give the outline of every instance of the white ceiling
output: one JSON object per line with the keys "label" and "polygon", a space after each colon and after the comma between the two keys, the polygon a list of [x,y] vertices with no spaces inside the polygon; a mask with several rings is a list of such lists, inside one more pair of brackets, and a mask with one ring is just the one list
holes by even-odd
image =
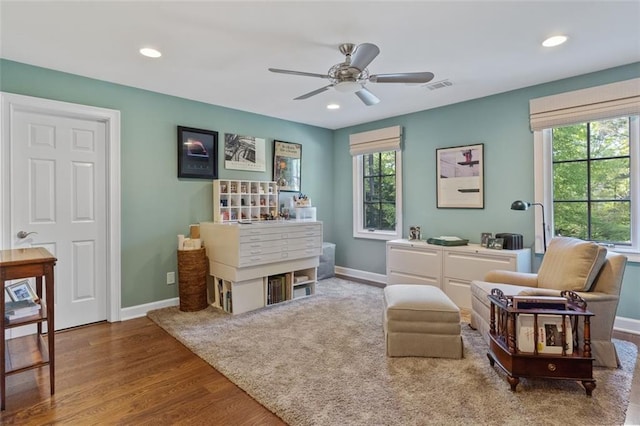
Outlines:
{"label": "white ceiling", "polygon": [[[250,112],[333,129],[427,109],[634,62],[640,61],[640,1],[410,1],[299,1],[277,2],[218,1],[48,2],[0,0],[0,56],[7,59]],[[368,66],[371,74],[430,71],[436,74],[433,82],[447,79],[454,85],[433,92],[422,85],[368,83],[366,87],[382,100],[378,105],[366,106],[354,95],[330,90],[306,100],[293,101],[296,97],[328,84],[324,79],[270,73],[270,67],[324,74],[333,65],[345,59],[336,47],[345,41],[357,44],[368,42],[378,45],[382,53]],[[551,49],[541,47],[542,39],[560,33],[568,35],[568,43]],[[139,56],[138,49],[144,46],[157,47],[164,55],[155,60]],[[340,103],[341,109],[332,111],[325,109],[328,102]]]}

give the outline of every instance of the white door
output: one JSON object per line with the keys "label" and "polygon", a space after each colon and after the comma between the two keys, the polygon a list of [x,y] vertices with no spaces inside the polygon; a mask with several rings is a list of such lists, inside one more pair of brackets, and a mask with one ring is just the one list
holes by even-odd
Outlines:
{"label": "white door", "polygon": [[[90,117],[73,117],[63,112],[17,108],[12,111],[10,122],[11,131],[8,144],[4,144],[3,154],[8,155],[11,171],[9,188],[4,188],[10,195],[9,231],[11,248],[38,246],[47,248],[58,259],[55,269],[55,329],[58,330],[108,319],[108,210],[107,123],[103,120]],[[22,239],[20,233],[31,233]],[[3,166],[7,164],[6,157]]]}

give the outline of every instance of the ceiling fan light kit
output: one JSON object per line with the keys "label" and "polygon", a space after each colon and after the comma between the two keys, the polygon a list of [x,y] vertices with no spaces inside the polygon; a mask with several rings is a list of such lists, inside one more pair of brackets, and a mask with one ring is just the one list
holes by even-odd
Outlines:
{"label": "ceiling fan light kit", "polygon": [[370,75],[367,66],[380,54],[380,49],[372,43],[364,43],[356,46],[350,43],[342,43],[339,47],[340,52],[345,55],[345,61],[332,66],[326,74],[321,74],[273,68],[269,68],[270,72],[328,79],[331,84],[294,98],[294,100],[304,100],[333,88],[337,91],[343,93],[354,93],[365,105],[369,106],[377,104],[381,101],[370,91],[365,86],[368,82],[375,83],[398,83],[421,84],[429,82],[434,78],[434,74],[430,72],[401,73]]}

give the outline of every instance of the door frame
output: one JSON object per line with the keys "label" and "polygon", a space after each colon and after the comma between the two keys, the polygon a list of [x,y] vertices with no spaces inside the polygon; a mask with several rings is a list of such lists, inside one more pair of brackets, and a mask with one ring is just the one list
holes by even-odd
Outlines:
{"label": "door frame", "polygon": [[107,185],[106,198],[106,253],[107,289],[106,293],[107,313],[107,321],[112,322],[121,321],[121,208],[120,150],[121,146],[120,133],[120,111],[4,92],[0,92],[0,164],[2,171],[0,175],[0,198],[2,205],[0,212],[0,249],[11,249],[11,180],[12,176],[11,153],[12,118],[17,111],[51,114],[64,117],[104,122],[106,129],[106,181]]}

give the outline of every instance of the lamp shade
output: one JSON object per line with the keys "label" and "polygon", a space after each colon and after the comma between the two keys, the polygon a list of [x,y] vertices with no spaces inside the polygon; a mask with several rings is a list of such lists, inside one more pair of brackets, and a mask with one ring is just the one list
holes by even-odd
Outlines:
{"label": "lamp shade", "polygon": [[531,205],[532,204],[521,200],[515,200],[511,205],[511,210],[527,210]]}

